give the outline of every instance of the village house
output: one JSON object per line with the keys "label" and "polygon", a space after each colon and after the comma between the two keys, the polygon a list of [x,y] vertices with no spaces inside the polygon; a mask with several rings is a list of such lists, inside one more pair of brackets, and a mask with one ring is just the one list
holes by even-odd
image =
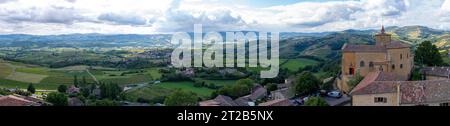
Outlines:
{"label": "village house", "polygon": [[450,67],[425,67],[420,70],[421,75],[422,73],[422,78],[425,80],[441,80],[450,79]]}
{"label": "village house", "polygon": [[342,69],[341,75],[338,79],[337,87],[345,93],[348,93],[352,88],[348,85],[348,81],[355,77],[358,74],[362,76],[366,76],[369,72],[379,71],[390,72],[394,73],[403,80],[406,80],[410,77],[413,66],[414,57],[411,53],[411,45],[399,41],[395,41],[391,39],[391,35],[386,33],[383,26],[381,32],[375,35],[376,45],[357,45],[347,44],[343,46],[342,51]]}
{"label": "village house", "polygon": [[293,91],[291,90],[289,89],[291,88],[281,88],[283,89],[274,90],[276,91],[271,91],[270,95],[270,99],[272,100],[281,99],[288,99],[293,97],[294,95]]}
{"label": "village house", "polygon": [[66,92],[69,94],[75,94],[80,93],[80,89],[76,87],[73,85],[69,87]]}
{"label": "village house", "polygon": [[405,81],[394,73],[377,71],[369,73],[351,92],[352,98],[352,105],[355,106],[448,106],[448,103],[450,103],[450,80],[436,80],[414,81]]}
{"label": "village house", "polygon": [[261,100],[267,97],[267,89],[266,89],[262,86],[258,84],[255,84],[257,85],[253,88],[252,89],[251,94],[244,96],[238,98],[234,100],[230,97],[222,95],[217,96],[215,99],[199,102],[200,107],[201,106],[255,106],[256,102]]}

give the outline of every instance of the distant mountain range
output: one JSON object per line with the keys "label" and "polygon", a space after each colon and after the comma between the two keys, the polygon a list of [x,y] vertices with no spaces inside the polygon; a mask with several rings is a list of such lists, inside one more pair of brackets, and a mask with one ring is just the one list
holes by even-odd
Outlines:
{"label": "distant mountain range", "polygon": [[165,47],[170,46],[170,41],[171,35],[165,34],[144,35],[130,34],[109,35],[101,34],[78,34],[56,35],[35,35],[15,34],[10,35],[0,35],[0,47],[4,46],[11,47],[116,47],[131,46],[154,47]]}
{"label": "distant mountain range", "polygon": [[[133,34],[110,35],[98,34],[79,34],[57,35],[49,35],[43,36],[19,34],[14,34],[10,35],[0,35],[0,47],[88,47],[118,47],[131,46],[154,47],[171,47],[170,40],[172,35],[168,34],[141,35]],[[282,57],[313,56],[324,58],[329,58],[333,59],[339,57],[339,51],[344,43],[369,44],[374,44],[374,35],[380,30],[344,30],[346,31],[335,32],[313,33],[284,32],[280,34],[280,52]],[[404,27],[387,27],[386,30],[388,33],[392,34],[394,39],[406,42],[415,45],[424,41],[431,41],[442,50],[450,50],[450,32],[448,31],[434,29],[422,26],[406,26]],[[226,34],[221,31],[222,36]]]}
{"label": "distant mountain range", "polygon": [[[345,30],[345,31],[326,33],[320,34],[308,35],[292,36],[280,42],[280,50],[281,56],[287,57],[304,56],[313,56],[320,57],[326,59],[335,59],[340,57],[340,50],[342,46],[346,43],[361,44],[374,44],[374,35],[380,31],[378,30]],[[422,26],[406,26],[404,27],[387,27],[385,31],[392,35],[393,39],[405,42],[410,44],[414,46],[424,41],[430,41],[436,45],[441,51],[450,50],[450,32],[448,31],[434,29]]]}

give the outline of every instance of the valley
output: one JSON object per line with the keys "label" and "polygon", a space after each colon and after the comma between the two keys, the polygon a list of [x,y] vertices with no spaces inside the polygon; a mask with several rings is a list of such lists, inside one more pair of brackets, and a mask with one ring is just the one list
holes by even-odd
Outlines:
{"label": "valley", "polygon": [[[340,70],[341,50],[342,46],[347,43],[358,44],[374,44],[373,34],[378,30],[345,30],[347,31],[308,34],[294,33],[281,33],[280,48],[280,73],[277,78],[269,79],[261,79],[257,75],[262,68],[210,68],[178,69],[170,67],[170,55],[172,51],[173,45],[169,44],[170,35],[117,35],[83,34],[48,36],[18,35],[0,35],[0,88],[26,90],[31,83],[38,91],[56,92],[61,85],[69,87],[79,83],[86,85],[94,85],[83,98],[94,99],[93,92],[103,84],[117,84],[123,91],[113,100],[150,104],[163,103],[165,99],[174,92],[181,90],[193,93],[198,99],[205,100],[213,98],[219,94],[230,94],[231,90],[238,92],[240,88],[245,88],[240,85],[236,86],[239,81],[248,78],[261,85],[278,84],[284,83],[286,79],[299,74],[305,71],[309,71],[321,81],[336,77]],[[388,27],[387,32],[393,34],[394,38],[401,41],[409,41],[413,46],[424,41],[430,41],[439,48],[445,62],[450,65],[448,50],[450,49],[449,32],[441,31],[419,26],[410,26],[406,27]],[[321,86],[327,88],[333,88],[330,84]]]}

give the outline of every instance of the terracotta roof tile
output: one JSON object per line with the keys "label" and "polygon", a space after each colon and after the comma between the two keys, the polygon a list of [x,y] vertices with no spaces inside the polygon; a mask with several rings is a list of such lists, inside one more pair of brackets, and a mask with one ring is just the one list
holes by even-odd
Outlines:
{"label": "terracotta roof tile", "polygon": [[442,102],[446,102],[450,101],[450,80],[428,80],[426,81],[407,81],[403,82],[400,86],[401,98],[401,103],[404,104],[412,104],[431,103]]}
{"label": "terracotta roof tile", "polygon": [[388,50],[384,47],[386,46],[369,45],[354,45],[348,44],[343,47],[343,52],[385,52]]}
{"label": "terracotta roof tile", "polygon": [[390,49],[401,48],[409,48],[412,46],[409,44],[407,44],[403,42],[397,41],[391,41],[391,43],[387,45],[386,44],[386,48]]}
{"label": "terracotta roof tile", "polygon": [[397,81],[406,81],[404,80],[403,80],[398,76],[394,73],[386,72],[375,71],[377,72],[372,72],[368,73],[365,77],[351,92],[351,94],[355,95],[362,94],[367,94],[386,93],[390,93],[394,91],[396,87]]}
{"label": "terracotta roof tile", "polygon": [[293,104],[288,100],[290,99],[275,99],[277,100],[273,100],[258,104],[260,105],[258,106],[293,106]]}
{"label": "terracotta roof tile", "polygon": [[423,74],[435,76],[448,77],[450,76],[450,67],[424,67],[426,68],[422,68],[420,72]]}
{"label": "terracotta roof tile", "polygon": [[211,100],[203,101],[198,104],[201,106],[238,106],[238,104],[233,101],[233,99],[227,96],[221,95],[220,95],[215,98],[216,99]]}
{"label": "terracotta roof tile", "polygon": [[32,101],[27,100],[16,96],[10,95],[6,96],[4,96],[0,97],[0,106],[38,106],[39,104]]}

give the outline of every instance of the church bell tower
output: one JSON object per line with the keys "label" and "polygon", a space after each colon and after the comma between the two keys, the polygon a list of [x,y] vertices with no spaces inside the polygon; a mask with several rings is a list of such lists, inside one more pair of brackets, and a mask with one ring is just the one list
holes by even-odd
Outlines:
{"label": "church bell tower", "polygon": [[376,45],[383,46],[390,44],[391,40],[391,35],[386,33],[385,34],[385,30],[384,26],[382,26],[381,31],[381,32],[375,35]]}

